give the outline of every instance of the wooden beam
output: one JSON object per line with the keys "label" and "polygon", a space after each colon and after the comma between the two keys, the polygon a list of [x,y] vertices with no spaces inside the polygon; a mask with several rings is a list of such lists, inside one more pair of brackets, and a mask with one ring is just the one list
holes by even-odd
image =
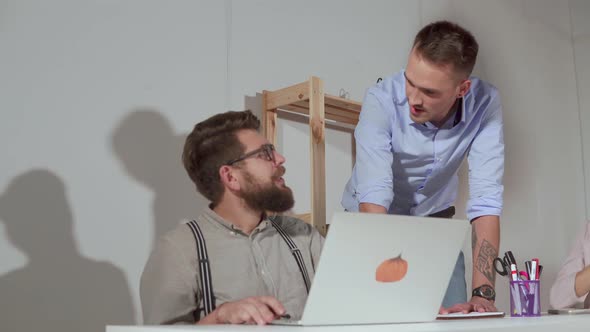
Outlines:
{"label": "wooden beam", "polygon": [[325,117],[328,120],[334,121],[338,123],[343,123],[355,126],[358,122],[358,119],[355,119],[347,117],[343,117],[330,112],[329,113],[327,109],[324,111],[326,112]]}
{"label": "wooden beam", "polygon": [[275,109],[298,101],[305,100],[309,99],[310,88],[309,87],[309,83],[308,81],[285,88],[270,92],[268,92],[267,98],[263,106],[263,110]]}
{"label": "wooden beam", "polygon": [[342,122],[350,123],[351,124],[356,125],[359,121],[359,114],[349,113],[342,112],[340,109],[335,109],[327,105],[325,107],[326,117],[332,119],[339,121],[336,119],[343,119]]}
{"label": "wooden beam", "polygon": [[[356,117],[348,115],[346,116],[342,116],[342,113],[334,110],[330,108],[325,108],[325,119],[348,124],[352,125],[356,125],[359,121],[358,114]],[[283,107],[278,111],[284,110],[301,114],[309,116],[309,103],[305,102],[306,107],[301,105],[302,101],[297,103],[291,104]]]}
{"label": "wooden beam", "polygon": [[296,104],[292,104],[281,107],[279,110],[280,111],[284,110],[297,113],[304,115],[309,116],[309,110],[310,109],[301,107]]}
{"label": "wooden beam", "polygon": [[326,199],[325,186],[325,118],[323,81],[316,77],[311,77],[309,81],[309,94],[310,134],[311,190],[311,209],[312,213],[311,224],[317,228],[321,234],[325,235],[327,230],[326,227],[326,208],[325,203]]}
{"label": "wooden beam", "polygon": [[293,216],[309,224],[311,224],[311,213],[307,213],[303,214],[297,214]]}
{"label": "wooden beam", "polygon": [[[262,111],[263,119],[263,132],[265,137],[271,144],[276,145],[276,131],[277,113],[277,109],[264,109],[264,106]],[[265,105],[268,97],[268,91],[264,90],[262,93],[262,104]]]}
{"label": "wooden beam", "polygon": [[325,104],[328,105],[347,110],[353,111],[357,113],[360,113],[362,107],[362,103],[347,99],[339,97],[326,94],[325,97]]}
{"label": "wooden beam", "polygon": [[[341,114],[343,116],[347,116],[358,117],[361,111],[360,108],[360,104],[358,107],[352,104],[346,105],[339,102],[330,101],[325,97],[325,104],[326,110],[330,109],[337,114]],[[303,100],[299,101],[293,103],[293,105],[297,105],[303,108],[309,108],[309,100]]]}
{"label": "wooden beam", "polygon": [[[360,113],[352,110],[348,110],[333,106],[329,105],[326,102],[324,107],[326,118],[337,121],[341,121],[347,123],[355,125],[358,123],[359,119]],[[309,101],[300,101],[287,106],[281,108],[283,109],[287,109],[287,107],[292,107],[294,106],[299,108],[303,111],[295,111],[299,113],[306,114],[310,104]]]}

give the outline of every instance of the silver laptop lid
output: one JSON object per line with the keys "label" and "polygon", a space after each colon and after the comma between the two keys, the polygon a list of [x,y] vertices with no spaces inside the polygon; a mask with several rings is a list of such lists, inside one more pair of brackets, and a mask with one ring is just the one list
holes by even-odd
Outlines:
{"label": "silver laptop lid", "polygon": [[374,214],[366,214],[342,212],[334,214],[302,318],[302,325],[313,325],[365,324],[431,321],[435,319],[447,287],[459,253],[464,243],[469,226],[467,221],[461,220]]}

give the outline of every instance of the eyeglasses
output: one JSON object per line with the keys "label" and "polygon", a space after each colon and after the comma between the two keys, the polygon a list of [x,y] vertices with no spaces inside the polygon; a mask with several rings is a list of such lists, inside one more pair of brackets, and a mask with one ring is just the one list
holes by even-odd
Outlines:
{"label": "eyeglasses", "polygon": [[224,164],[230,166],[238,162],[246,159],[253,156],[257,155],[261,158],[266,160],[274,162],[275,161],[274,156],[275,147],[271,144],[265,144],[260,147],[260,148],[245,154],[235,159],[229,161]]}

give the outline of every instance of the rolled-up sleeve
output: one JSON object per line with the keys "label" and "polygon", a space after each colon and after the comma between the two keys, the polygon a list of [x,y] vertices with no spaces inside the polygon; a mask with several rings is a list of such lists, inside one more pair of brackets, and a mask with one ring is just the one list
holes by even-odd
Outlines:
{"label": "rolled-up sleeve", "polygon": [[503,186],[502,182],[504,170],[504,151],[503,128],[502,111],[500,98],[496,90],[490,95],[490,99],[488,103],[487,110],[478,133],[473,141],[470,149],[468,158],[469,168],[469,176],[470,198],[467,204],[467,216],[470,221],[480,216],[489,215],[501,215],[503,204]]}
{"label": "rolled-up sleeve", "polygon": [[391,117],[375,96],[368,92],[364,100],[358,125],[355,130],[356,148],[356,161],[354,174],[356,181],[355,195],[359,203],[370,203],[382,206],[388,210],[393,200],[393,184],[392,163],[393,159]]}

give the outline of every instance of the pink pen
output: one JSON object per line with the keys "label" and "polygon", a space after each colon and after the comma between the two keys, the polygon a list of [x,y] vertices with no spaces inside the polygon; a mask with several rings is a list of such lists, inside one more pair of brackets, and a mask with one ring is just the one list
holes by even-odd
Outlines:
{"label": "pink pen", "polygon": [[531,278],[531,280],[539,280],[539,259],[537,258],[533,258],[532,261],[532,266],[531,270],[534,270],[534,274],[535,278]]}

